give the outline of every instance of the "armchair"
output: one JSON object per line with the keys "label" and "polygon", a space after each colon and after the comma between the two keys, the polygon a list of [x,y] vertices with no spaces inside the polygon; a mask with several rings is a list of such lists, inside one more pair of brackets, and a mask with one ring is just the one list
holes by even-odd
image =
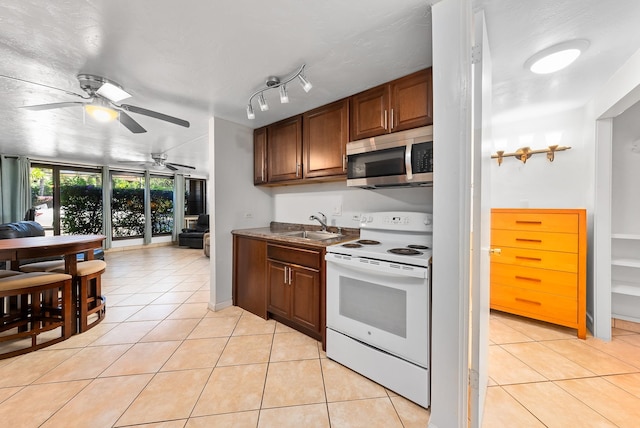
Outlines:
{"label": "armchair", "polygon": [[209,215],[205,214],[199,214],[195,227],[191,228],[183,228],[181,233],[178,235],[179,241],[179,246],[187,246],[191,248],[203,249],[204,234],[209,231]]}

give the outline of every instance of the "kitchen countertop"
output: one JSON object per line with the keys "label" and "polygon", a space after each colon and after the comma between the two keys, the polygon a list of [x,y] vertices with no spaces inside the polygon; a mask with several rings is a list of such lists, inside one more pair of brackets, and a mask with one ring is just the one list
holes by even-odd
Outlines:
{"label": "kitchen countertop", "polygon": [[[283,233],[298,231],[321,231],[320,226],[288,223],[271,222],[269,226],[258,228],[232,230],[231,233],[235,235],[265,239],[265,240],[309,246],[318,248],[322,248],[339,243],[354,240],[359,238],[359,229],[355,228],[342,228],[341,232],[343,236],[335,238],[323,240],[316,240],[285,235]],[[331,226],[327,228],[327,232],[337,233],[337,227]]]}

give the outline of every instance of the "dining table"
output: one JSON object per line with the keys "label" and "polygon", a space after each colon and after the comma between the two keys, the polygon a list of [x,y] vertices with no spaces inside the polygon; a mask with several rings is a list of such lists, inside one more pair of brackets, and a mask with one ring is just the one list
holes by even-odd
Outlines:
{"label": "dining table", "polygon": [[[10,262],[10,269],[18,272],[21,260],[45,258],[63,256],[65,261],[65,273],[75,277],[77,273],[78,253],[84,253],[84,260],[90,260],[94,258],[94,249],[100,248],[106,236],[95,234],[90,235],[59,235],[0,239],[0,260]],[[13,296],[8,299],[0,298],[0,314],[8,313],[12,309],[27,303],[18,301],[18,296]],[[73,320],[73,335],[78,331],[79,320],[76,314]],[[73,298],[77,306],[77,290],[74,289]],[[21,297],[26,299],[26,294]],[[78,313],[77,307],[74,313]]]}
{"label": "dining table", "polygon": [[63,235],[28,237],[5,239],[0,239],[0,260],[9,261],[11,265],[11,270],[19,270],[19,265],[21,260],[52,257],[59,256],[63,256],[65,261],[65,273],[75,276],[77,272],[77,254],[84,253],[84,260],[90,260],[94,258],[94,249],[101,248],[103,242],[106,236],[98,234],[91,234],[89,235]]}

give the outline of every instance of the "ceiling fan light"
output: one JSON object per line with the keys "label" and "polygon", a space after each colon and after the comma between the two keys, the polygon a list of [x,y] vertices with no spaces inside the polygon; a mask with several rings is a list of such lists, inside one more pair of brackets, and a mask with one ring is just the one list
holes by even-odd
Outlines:
{"label": "ceiling fan light", "polygon": [[300,80],[301,85],[305,92],[307,92],[307,93],[312,89],[313,85],[301,74],[299,74],[298,77]]}
{"label": "ceiling fan light", "polygon": [[571,40],[546,48],[530,57],[525,63],[525,67],[534,73],[539,74],[549,74],[564,69],[576,60],[580,55],[584,51],[588,48],[589,44],[588,40]]}
{"label": "ceiling fan light", "polygon": [[269,108],[264,97],[263,93],[260,93],[259,98],[258,96],[258,101],[260,108],[261,111],[267,111]]}
{"label": "ceiling fan light", "polygon": [[248,104],[247,107],[246,112],[247,110],[247,115],[248,119],[252,120],[255,119],[255,114],[253,110],[253,108],[251,104]]}
{"label": "ceiling fan light", "polygon": [[103,122],[107,122],[115,120],[118,116],[118,111],[115,110],[108,107],[98,105],[88,104],[84,106],[85,111],[91,116],[98,121]]}
{"label": "ceiling fan light", "polygon": [[103,96],[111,101],[116,103],[132,96],[121,88],[111,83],[105,82],[96,92],[97,94]]}
{"label": "ceiling fan light", "polygon": [[283,84],[280,88],[279,93],[280,91],[280,99],[281,103],[289,103],[289,99],[287,89],[286,90],[286,85]]}

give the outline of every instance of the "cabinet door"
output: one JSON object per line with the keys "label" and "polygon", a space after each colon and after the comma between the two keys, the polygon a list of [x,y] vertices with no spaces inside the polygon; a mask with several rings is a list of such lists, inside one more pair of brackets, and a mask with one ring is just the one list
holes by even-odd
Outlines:
{"label": "cabinet door", "polygon": [[246,310],[266,319],[267,315],[266,304],[266,242],[258,240],[238,236],[234,236],[234,247],[233,292],[234,304]]}
{"label": "cabinet door", "polygon": [[315,270],[297,266],[289,268],[292,269],[291,299],[291,314],[290,318],[297,323],[307,328],[320,333],[320,281],[319,272]]}
{"label": "cabinet door", "polygon": [[300,179],[302,176],[302,137],[301,130],[302,116],[296,116],[272,125],[268,126],[267,162],[268,164],[267,173],[269,183],[275,182]]}
{"label": "cabinet door", "polygon": [[305,113],[303,117],[304,174],[305,178],[334,176],[346,174],[346,145],[349,139],[348,128],[348,98]]}
{"label": "cabinet door", "polygon": [[389,85],[382,85],[355,95],[350,98],[350,139],[352,141],[384,134],[389,132],[388,126],[389,94]]}
{"label": "cabinet door", "polygon": [[267,127],[255,129],[254,132],[254,184],[263,184],[267,182]]}
{"label": "cabinet door", "polygon": [[288,318],[290,317],[290,300],[289,269],[288,265],[276,261],[268,260],[268,299],[267,308],[269,312]]}
{"label": "cabinet door", "polygon": [[390,124],[391,132],[404,130],[432,124],[433,120],[432,69],[428,69],[417,72],[391,82],[391,103]]}

